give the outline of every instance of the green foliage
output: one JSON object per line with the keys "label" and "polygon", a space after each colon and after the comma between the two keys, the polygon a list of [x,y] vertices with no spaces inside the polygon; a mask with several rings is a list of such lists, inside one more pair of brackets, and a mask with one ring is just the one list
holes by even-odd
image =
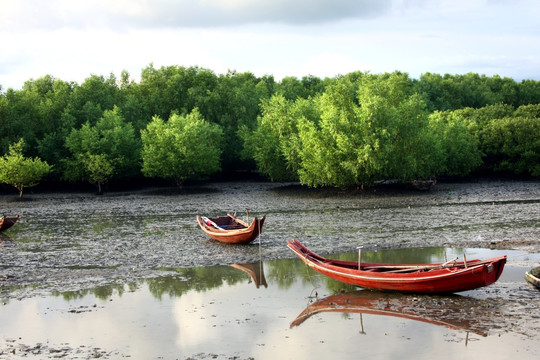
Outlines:
{"label": "green foliage", "polygon": [[85,154],[80,154],[79,159],[84,165],[89,181],[97,184],[98,188],[98,193],[102,193],[101,185],[111,179],[114,174],[115,170],[114,166],[105,154],[99,154],[83,153]]}
{"label": "green foliage", "polygon": [[507,117],[500,119],[494,119],[486,125],[482,132],[483,148],[489,160],[488,164],[494,171],[522,175],[540,176],[540,118],[524,117]]}
{"label": "green foliage", "polygon": [[[86,180],[97,184],[100,189],[102,184],[113,177],[127,177],[135,175],[138,170],[138,166],[140,147],[140,141],[135,135],[132,125],[125,122],[118,107],[114,107],[112,111],[108,109],[93,127],[88,121],[79,130],[73,129],[66,139],[66,145],[72,156],[64,160],[64,178],[71,181]],[[95,164],[102,164],[105,168],[98,171]]]}
{"label": "green foliage", "polygon": [[362,160],[358,161],[356,150],[362,151],[368,147],[358,141],[362,135],[356,114],[359,109],[355,102],[353,88],[347,83],[342,81],[327,87],[325,92],[313,100],[320,115],[316,122],[305,117],[299,120],[299,136],[301,140],[301,148],[300,152],[301,166],[298,172],[301,183],[311,186],[347,186],[357,184],[360,170],[365,164]]}
{"label": "green foliage", "polygon": [[296,131],[294,127],[294,119],[291,115],[291,103],[281,95],[274,95],[271,99],[261,102],[262,112],[262,116],[258,118],[258,125],[254,131],[250,132],[246,125],[242,128],[241,135],[244,140],[244,152],[254,159],[260,172],[266,175],[274,181],[289,180],[293,180],[296,175],[292,172],[282,151],[287,145],[282,143],[283,138],[288,140],[293,138]]}
{"label": "green foliage", "polygon": [[190,114],[183,116],[174,113],[167,122],[156,116],[141,133],[142,143],[142,158],[143,162],[142,171],[146,177],[156,177],[175,180],[180,187],[186,179],[197,179],[214,173],[220,170],[220,158],[222,150],[223,132],[219,126],[205,121],[196,108]]}
{"label": "green foliage", "polygon": [[[299,127],[302,146],[300,156],[302,160],[299,172],[301,182],[310,186],[333,186],[342,187],[356,185],[368,185],[377,180],[392,179],[406,180],[426,178],[436,175],[440,158],[435,137],[429,130],[427,113],[424,102],[417,94],[411,94],[411,82],[406,74],[395,73],[382,76],[361,76],[357,84],[351,84],[347,79],[326,87],[325,93],[315,100],[321,116],[318,123],[302,120]],[[358,90],[355,94],[351,85],[355,85]]]}
{"label": "green foliage", "polygon": [[259,103],[269,96],[268,87],[273,85],[267,81],[263,83],[251,73],[244,73],[228,72],[227,74],[219,77],[218,85],[215,88],[209,95],[207,108],[199,108],[202,114],[208,121],[216,123],[220,125],[224,132],[224,141],[222,161],[224,167],[230,171],[234,171],[246,165],[238,159],[247,160],[242,157],[243,142],[241,136],[238,130],[243,128],[252,129],[256,126],[257,117],[260,113]]}
{"label": "green foliage", "polygon": [[371,164],[366,174],[365,182],[383,179],[396,179],[404,181],[415,179],[426,179],[437,175],[440,158],[438,145],[435,137],[430,131],[429,127],[428,114],[425,103],[419,95],[412,92],[412,83],[407,74],[397,72],[378,78],[371,78],[368,83],[362,84],[359,90],[359,102],[362,104],[360,114],[366,144],[370,144],[372,154],[364,154]]}
{"label": "green foliage", "polygon": [[291,179],[295,173],[301,183],[314,187],[321,186],[331,186],[340,187],[368,185],[377,180],[390,179],[408,180],[431,177],[437,174],[442,155],[436,135],[429,128],[428,114],[421,96],[412,93],[412,83],[406,74],[396,72],[379,76],[359,74],[341,79],[326,85],[324,93],[309,99],[298,98],[294,102],[281,95],[276,95],[262,104],[263,115],[259,120],[259,127],[249,135],[244,135],[246,150],[252,154],[260,171],[274,180]]}
{"label": "green foliage", "polygon": [[[343,186],[338,184],[363,184],[382,178],[430,177],[437,174],[459,176],[479,170],[489,173],[502,171],[513,174],[536,174],[534,161],[536,154],[534,142],[521,134],[534,133],[540,110],[540,82],[533,80],[516,81],[495,75],[490,77],[472,73],[460,75],[424,73],[419,79],[410,79],[406,73],[396,72],[376,75],[358,71],[332,78],[321,79],[313,76],[287,77],[278,82],[270,75],[258,77],[249,72],[229,71],[221,76],[201,67],[168,66],[159,68],[150,65],[142,71],[140,82],[134,82],[125,70],[120,77],[91,75],[81,84],[59,80],[49,75],[27,81],[20,90],[0,89],[0,154],[7,153],[11,144],[24,139],[26,156],[38,157],[53,166],[50,179],[84,179],[93,182],[89,166],[103,156],[115,171],[107,179],[136,176],[142,171],[139,159],[140,135],[155,116],[166,120],[173,114],[190,114],[195,108],[208,123],[219,125],[223,133],[221,168],[225,175],[241,170],[258,169],[272,180],[299,180],[313,186]],[[113,113],[122,116],[122,124],[101,119]],[[118,138],[124,131],[131,132],[126,145]],[[478,165],[478,149],[483,155],[483,164]],[[102,128],[108,121],[115,131]],[[514,141],[503,143],[502,135]],[[120,150],[114,143],[131,150]],[[96,140],[96,145],[81,138]],[[520,157],[515,151],[525,151]]]}
{"label": "green foliage", "polygon": [[297,180],[301,162],[300,152],[302,148],[298,125],[300,119],[309,119],[316,122],[319,117],[314,101],[300,98],[293,102],[288,100],[281,94],[277,94],[261,103],[262,115],[258,119],[258,125],[253,131],[243,128],[241,134],[244,141],[244,154],[254,159],[260,172],[274,181],[280,181]]}
{"label": "green foliage", "polygon": [[324,91],[325,84],[322,80],[316,77],[309,75],[311,76],[305,76],[300,80],[295,77],[284,77],[280,83],[276,87],[276,94],[282,95],[285,99],[294,101],[300,98],[307,99],[318,95]]}
{"label": "green foliage", "polygon": [[461,146],[472,146],[475,141],[479,150],[483,155],[483,164],[476,167],[491,172],[500,172],[509,174],[520,175],[539,176],[538,167],[540,150],[538,140],[540,117],[540,105],[525,105],[515,109],[511,105],[498,104],[478,109],[467,108],[447,114],[463,120],[473,137],[462,141],[469,143]]}
{"label": "green foliage", "polygon": [[441,156],[443,157],[439,163],[441,167],[438,171],[442,174],[452,176],[465,176],[476,170],[482,163],[482,154],[479,148],[479,140],[471,133],[463,116],[460,112],[436,112],[430,115],[430,126],[433,133],[438,135],[440,143]]}
{"label": "green foliage", "polygon": [[9,153],[0,158],[0,182],[12,185],[19,191],[19,195],[22,199],[24,187],[33,187],[38,184],[44,176],[48,174],[51,170],[51,166],[37,158],[28,158],[24,157],[23,152],[24,140],[20,139],[17,143],[10,145],[9,149]]}
{"label": "green foliage", "polygon": [[430,112],[436,111],[455,110],[468,107],[474,108],[478,108],[499,103],[503,103],[514,106],[518,106],[520,101],[520,92],[523,86],[508,78],[501,78],[497,75],[491,77],[470,73],[463,75],[454,75],[446,74],[443,76],[439,74],[426,73],[421,75],[420,80],[415,83],[415,91],[423,95]]}

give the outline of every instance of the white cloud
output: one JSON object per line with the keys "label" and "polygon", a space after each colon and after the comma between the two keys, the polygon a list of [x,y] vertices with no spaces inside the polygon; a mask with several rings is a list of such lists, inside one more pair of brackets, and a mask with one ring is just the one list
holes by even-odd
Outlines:
{"label": "white cloud", "polygon": [[156,0],[152,1],[140,0],[117,0],[113,2],[106,0],[51,0],[38,2],[29,0],[10,1],[2,0],[0,10],[3,14],[0,27],[6,28],[11,27],[19,28],[54,29],[61,27],[84,28],[107,27],[111,28],[134,27],[152,27],[156,28],[173,27],[214,27],[261,23],[312,24],[329,22],[347,18],[364,18],[380,16],[390,9],[391,0],[260,0]]}
{"label": "white cloud", "polygon": [[153,0],[80,0],[15,1],[0,0],[0,36],[2,43],[0,54],[0,83],[4,89],[9,87],[20,88],[25,81],[49,74],[67,81],[81,82],[92,74],[107,75],[112,72],[118,75],[125,68],[136,78],[142,69],[152,62],[156,66],[166,65],[199,66],[222,74],[229,70],[250,71],[260,76],[270,74],[279,79],[285,76],[332,76],[358,70],[376,73],[400,70],[416,77],[425,72],[498,74],[515,78],[540,78],[540,3],[530,0],[510,2],[482,0],[445,0],[439,1],[413,0],[339,0]]}

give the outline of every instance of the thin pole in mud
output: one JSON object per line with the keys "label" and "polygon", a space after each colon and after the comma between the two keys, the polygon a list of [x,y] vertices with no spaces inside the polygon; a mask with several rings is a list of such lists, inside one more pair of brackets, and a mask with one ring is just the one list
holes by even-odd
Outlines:
{"label": "thin pole in mud", "polygon": [[360,334],[365,335],[366,333],[364,329],[363,320],[362,313],[360,313],[360,323],[361,327]]}
{"label": "thin pole in mud", "polygon": [[361,260],[362,250],[363,246],[360,246],[356,249],[358,249],[358,270],[361,270],[362,268],[361,264]]}
{"label": "thin pole in mud", "polygon": [[258,223],[258,228],[259,232],[258,236],[259,240],[259,263],[260,269],[259,269],[261,274],[263,274],[263,270],[262,255],[261,235],[261,233],[260,220]]}
{"label": "thin pole in mud", "polygon": [[258,221],[258,230],[259,246],[259,253],[261,261],[262,259],[262,250],[261,246],[262,248],[261,241],[261,228],[260,221]]}

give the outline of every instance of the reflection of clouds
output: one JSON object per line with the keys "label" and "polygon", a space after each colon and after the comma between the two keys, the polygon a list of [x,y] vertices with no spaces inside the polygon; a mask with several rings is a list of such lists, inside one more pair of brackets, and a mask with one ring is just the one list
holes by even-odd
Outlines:
{"label": "reflection of clouds", "polygon": [[107,300],[99,300],[89,295],[82,299],[67,302],[58,297],[24,299],[15,303],[10,303],[0,308],[0,319],[2,326],[3,339],[21,339],[17,342],[31,346],[40,343],[48,343],[51,347],[62,345],[69,346],[75,349],[80,346],[97,347],[106,351],[117,351],[122,354],[129,354],[136,357],[152,358],[156,352],[171,351],[171,356],[178,352],[163,345],[167,339],[175,336],[177,331],[174,322],[168,321],[170,317],[166,303],[156,311],[156,300],[146,289],[131,293],[126,293],[120,298],[114,296]]}
{"label": "reflection of clouds", "polygon": [[223,286],[219,289],[203,292],[197,292],[191,291],[175,300],[172,311],[174,319],[179,330],[178,336],[175,340],[178,347],[182,349],[182,355],[187,356],[202,352],[209,353],[222,353],[232,349],[235,355],[242,349],[248,349],[241,352],[245,355],[251,355],[249,347],[255,347],[260,338],[267,330],[267,326],[272,324],[267,323],[266,319],[261,319],[261,308],[267,306],[266,301],[258,303],[261,296],[266,296],[266,291],[256,288],[251,284],[242,284],[235,286]]}
{"label": "reflection of clouds", "polygon": [[[360,318],[358,314],[351,314],[347,318],[340,314],[314,315],[308,326],[289,329],[290,322],[305,303],[306,289],[297,284],[289,291],[283,291],[271,286],[266,290],[257,289],[251,285],[244,284],[231,287],[224,286],[217,290],[198,293],[191,291],[175,301],[172,312],[179,331],[175,344],[181,350],[182,356],[194,355],[202,352],[229,356],[252,357],[259,359],[300,359],[328,357],[333,358],[347,358],[358,351],[362,351],[362,359],[367,354],[382,358],[393,359],[403,355],[405,351],[422,355],[422,350],[417,349],[419,340],[422,344],[421,348],[431,350],[444,340],[448,330],[422,324],[418,325],[413,321],[398,319],[385,319],[379,316],[365,315],[363,319],[366,335],[360,334]],[[456,332],[456,335],[449,334],[462,343],[466,334]]]}
{"label": "reflection of clouds", "polygon": [[[483,358],[489,353],[493,359],[509,359],[520,349],[520,359],[535,359],[539,346],[535,338],[525,338],[511,329],[500,336],[481,337],[475,334],[411,320],[386,316],[333,313],[314,314],[304,325],[290,329],[289,325],[305,307],[315,300],[308,298],[313,288],[312,283],[306,283],[296,276],[288,289],[282,289],[270,280],[268,288],[256,287],[247,280],[233,285],[224,284],[207,292],[190,290],[175,298],[164,295],[159,300],[144,286],[132,292],[125,291],[120,297],[116,293],[102,301],[91,295],[67,302],[61,297],[33,298],[10,302],[0,307],[0,321],[3,339],[21,339],[18,343],[30,345],[47,342],[51,346],[64,344],[76,350],[78,346],[93,347],[130,356],[134,359],[161,358],[168,359],[185,358],[199,354],[218,354],[220,359],[232,357],[263,359],[316,359],[325,358],[338,359],[361,358],[389,359],[408,358],[432,360],[434,354],[438,359]],[[317,290],[321,298],[328,295],[328,290],[320,285]],[[314,279],[316,283],[323,284],[322,279]]]}

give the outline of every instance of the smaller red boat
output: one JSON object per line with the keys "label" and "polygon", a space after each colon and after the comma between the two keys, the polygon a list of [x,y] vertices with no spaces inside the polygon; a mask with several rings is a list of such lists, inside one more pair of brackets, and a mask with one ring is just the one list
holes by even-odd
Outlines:
{"label": "smaller red boat", "polygon": [[258,236],[262,229],[266,217],[259,218],[255,217],[250,225],[231,214],[226,214],[228,215],[215,218],[208,218],[197,215],[197,221],[202,230],[210,237],[220,242],[234,244],[243,244],[251,242]]}
{"label": "smaller red boat", "polygon": [[19,215],[12,217],[8,217],[4,216],[0,217],[0,231],[4,231],[8,229],[12,226],[18,221],[19,217]]}
{"label": "smaller red boat", "polygon": [[307,265],[322,274],[342,282],[364,288],[414,293],[425,293],[429,294],[461,292],[487,286],[497,281],[502,273],[507,257],[503,256],[485,260],[471,260],[464,262],[451,261],[446,263],[428,264],[383,264],[336,260],[325,258],[312,252],[297,240],[287,241],[289,248],[295,252]]}

